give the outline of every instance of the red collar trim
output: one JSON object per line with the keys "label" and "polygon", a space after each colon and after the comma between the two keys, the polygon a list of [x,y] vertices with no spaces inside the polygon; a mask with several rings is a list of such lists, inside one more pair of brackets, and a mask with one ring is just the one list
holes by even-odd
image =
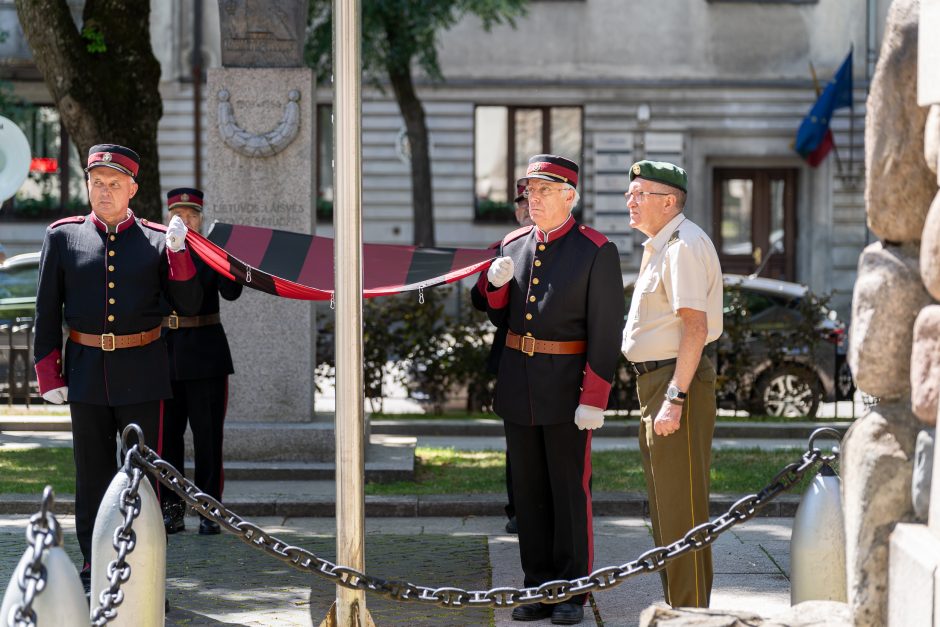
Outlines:
{"label": "red collar trim", "polygon": [[570,214],[563,224],[548,232],[547,234],[537,227],[535,229],[536,237],[536,241],[542,243],[549,243],[558,240],[570,231],[574,227],[575,223],[574,217]]}
{"label": "red collar trim", "polygon": [[[120,233],[129,228],[135,223],[135,217],[133,213],[130,209],[127,209],[127,217],[115,227],[115,232]],[[89,218],[96,227],[99,230],[106,233],[108,232],[108,225],[104,222],[92,211]]]}

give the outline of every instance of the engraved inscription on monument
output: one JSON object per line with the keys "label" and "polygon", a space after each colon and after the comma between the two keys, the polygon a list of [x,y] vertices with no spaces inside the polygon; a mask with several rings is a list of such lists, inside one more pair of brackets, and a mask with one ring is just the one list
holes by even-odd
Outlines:
{"label": "engraved inscription on monument", "polygon": [[223,67],[301,67],[303,63],[303,49],[307,4],[306,0],[219,0],[219,6],[221,26],[222,61]]}

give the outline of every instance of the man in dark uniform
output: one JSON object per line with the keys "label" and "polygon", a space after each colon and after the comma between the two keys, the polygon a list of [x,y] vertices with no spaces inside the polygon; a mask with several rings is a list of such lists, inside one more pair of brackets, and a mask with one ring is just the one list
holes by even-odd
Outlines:
{"label": "man in dark uniform", "polygon": [[[222,450],[224,422],[227,404],[228,376],[234,372],[230,350],[219,313],[219,294],[229,301],[237,299],[242,291],[242,285],[221,276],[196,256],[194,262],[203,293],[202,305],[196,316],[183,316],[174,311],[162,321],[169,357],[173,398],[166,401],[163,437],[163,457],[181,472],[184,466],[183,438],[188,422],[193,435],[195,459],[195,483],[206,493],[221,501],[224,482]],[[200,232],[202,227],[203,192],[193,188],[178,188],[168,192],[168,209],[171,217],[178,216],[191,231]],[[185,529],[184,517],[185,507],[176,494],[164,489],[161,494],[166,532],[172,534]],[[220,532],[219,524],[202,517],[198,533],[211,536]]]}
{"label": "man in dark uniform", "polygon": [[[618,357],[617,350],[623,323],[623,297],[618,250],[601,233],[575,222],[570,210],[577,204],[578,165],[564,157],[538,154],[529,160],[525,192],[534,226],[520,228],[503,239],[500,256],[489,266],[486,293],[490,317],[496,326],[508,326],[506,346],[500,361],[494,411],[504,419],[518,521],[520,553],[526,586],[536,586],[551,580],[578,578],[591,572],[593,551],[591,496],[591,430],[601,426]],[[533,604],[515,608],[511,616],[516,620],[537,620],[550,616],[554,624],[576,624],[582,620],[585,595],[557,605]]]}
{"label": "man in dark uniform", "polygon": [[[159,450],[163,403],[171,394],[166,347],[160,336],[161,296],[167,297],[180,311],[195,312],[200,304],[202,292],[189,251],[185,249],[186,226],[177,218],[167,227],[136,218],[127,205],[137,191],[138,156],[135,151],[118,145],[104,144],[90,148],[86,171],[91,214],[63,219],[48,227],[42,249],[36,305],[35,362],[40,392],[51,403],[70,402],[76,477],[76,530],[84,561],[81,575],[87,587],[90,576],[92,530],[102,497],[118,469],[115,436],[132,422],[141,426],[146,442]],[[65,322],[69,328],[64,363],[62,356],[63,306]]]}
{"label": "man in dark uniform", "polygon": [[[487,362],[487,372],[497,376],[499,363],[501,358],[508,330],[507,326],[501,326],[496,329]],[[515,505],[512,486],[511,466],[507,449],[506,458],[506,484],[508,501],[505,510],[508,520],[505,527],[506,533],[518,534],[518,526],[515,514]],[[516,196],[513,201],[515,206],[515,216],[517,223],[521,226],[529,226],[533,224],[528,212],[528,200],[524,195],[526,180],[521,178],[516,184]],[[486,272],[481,272],[478,281],[470,291],[472,306],[481,311],[487,311],[487,301],[485,296],[487,281]],[[494,249],[500,247],[501,241],[489,247]]]}

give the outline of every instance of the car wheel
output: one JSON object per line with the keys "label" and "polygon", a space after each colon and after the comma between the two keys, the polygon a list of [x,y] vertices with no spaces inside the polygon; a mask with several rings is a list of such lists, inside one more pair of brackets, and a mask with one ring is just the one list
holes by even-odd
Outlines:
{"label": "car wheel", "polygon": [[755,401],[759,410],[768,415],[791,418],[801,417],[814,418],[818,409],[821,395],[818,379],[809,371],[796,367],[781,367],[762,375],[755,390]]}

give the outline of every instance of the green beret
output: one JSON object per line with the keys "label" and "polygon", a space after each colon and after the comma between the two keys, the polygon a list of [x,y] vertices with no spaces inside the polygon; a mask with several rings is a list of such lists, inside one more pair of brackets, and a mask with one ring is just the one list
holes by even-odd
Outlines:
{"label": "green beret", "polygon": [[635,163],[630,167],[629,178],[631,182],[638,177],[648,180],[658,182],[679,189],[684,192],[687,192],[687,175],[685,170],[673,164],[666,162],[643,160]]}

